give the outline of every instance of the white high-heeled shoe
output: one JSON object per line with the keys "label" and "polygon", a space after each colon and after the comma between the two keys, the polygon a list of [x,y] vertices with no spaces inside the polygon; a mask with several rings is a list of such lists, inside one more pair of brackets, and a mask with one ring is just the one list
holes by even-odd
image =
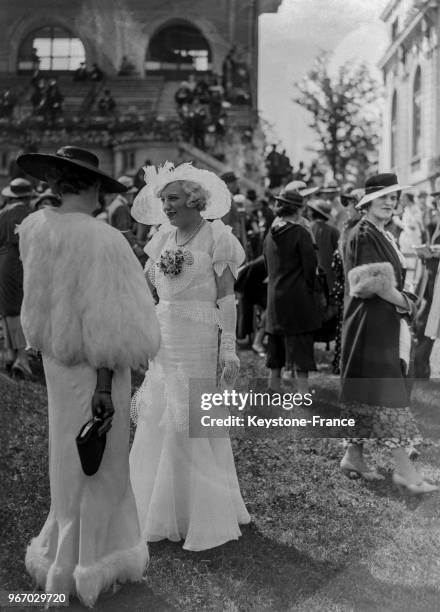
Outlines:
{"label": "white high-heeled shoe", "polygon": [[402,492],[406,492],[415,495],[434,492],[438,490],[438,486],[433,484],[429,483],[423,479],[417,483],[410,483],[403,477],[399,473],[394,472],[392,476],[392,481],[398,488]]}
{"label": "white high-heeled shoe", "polygon": [[340,463],[340,470],[345,474],[351,478],[355,477],[356,478],[360,477],[368,481],[373,481],[384,480],[384,476],[377,472],[376,468],[368,468],[362,471],[353,465],[350,461],[345,458],[343,458]]}

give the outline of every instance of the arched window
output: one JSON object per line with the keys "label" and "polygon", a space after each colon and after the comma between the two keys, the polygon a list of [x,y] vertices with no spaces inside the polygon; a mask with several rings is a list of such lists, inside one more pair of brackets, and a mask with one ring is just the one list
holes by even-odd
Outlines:
{"label": "arched window", "polygon": [[80,63],[85,61],[85,52],[84,47],[80,39],[76,37],[68,30],[59,26],[47,26],[29,34],[22,43],[19,50],[18,71],[25,71],[34,70],[38,65],[41,71],[72,71],[77,69]]}
{"label": "arched window", "polygon": [[421,108],[422,104],[421,69],[418,67],[415,74],[413,86],[413,105],[412,128],[412,153],[413,157],[419,156],[421,152]]}
{"label": "arched window", "polygon": [[207,71],[211,69],[212,54],[209,43],[198,28],[184,21],[171,24],[162,28],[153,35],[148,48],[146,58],[146,67],[147,71],[170,70]]}
{"label": "arched window", "polygon": [[397,163],[397,140],[398,118],[397,97],[397,93],[395,90],[392,97],[391,114],[391,147],[390,145],[391,153],[391,167],[394,168]]}

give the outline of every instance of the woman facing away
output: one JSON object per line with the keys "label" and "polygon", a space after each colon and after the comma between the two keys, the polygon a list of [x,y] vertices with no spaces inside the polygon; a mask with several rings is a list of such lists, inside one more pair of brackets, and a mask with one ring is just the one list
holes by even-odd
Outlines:
{"label": "woman facing away", "polygon": [[[125,239],[117,230],[93,218],[92,213],[98,207],[98,191],[123,192],[126,188],[98,169],[98,157],[87,151],[66,145],[54,155],[26,154],[18,158],[17,163],[24,171],[47,182],[61,198],[60,208],[46,208],[30,215],[20,226],[20,251],[24,268],[23,328],[28,344],[42,352],[48,395],[49,427],[49,466],[51,501],[49,514],[40,534],[31,541],[26,554],[26,567],[37,584],[48,592],[67,592],[78,595],[84,604],[92,606],[100,593],[117,581],[140,581],[148,560],[148,549],[141,535],[135,502],[129,478],[129,421],[131,385],[130,368],[138,368],[157,353],[160,337],[152,298],[139,264]],[[101,465],[95,475],[87,476],[83,473],[76,445],[76,435],[92,416],[104,419],[107,441]]]}
{"label": "woman facing away", "polygon": [[368,467],[363,456],[363,441],[372,439],[391,449],[395,465],[392,482],[414,494],[435,491],[437,487],[423,480],[408,457],[406,449],[419,441],[420,436],[410,411],[410,396],[407,381],[411,340],[408,321],[413,309],[412,297],[404,292],[404,260],[392,236],[384,229],[396,209],[401,189],[394,174],[378,174],[366,181],[364,196],[356,206],[365,214],[348,236],[345,250],[344,267],[347,274],[349,294],[346,299],[343,323],[341,369],[343,410],[357,422],[353,430],[355,437],[351,438],[341,463],[341,470],[356,473],[368,480],[375,480],[383,478],[376,470]]}
{"label": "woman facing away", "polygon": [[[136,499],[143,535],[148,542],[166,539],[177,541],[184,539],[184,549],[198,551],[218,546],[241,535],[239,525],[251,520],[241,497],[229,436],[216,437],[208,432],[202,437],[192,437],[190,433],[191,416],[200,421],[200,394],[191,395],[191,386],[195,379],[202,380],[203,391],[214,391],[218,359],[223,370],[222,379],[226,385],[232,385],[240,367],[235,351],[236,310],[234,292],[234,280],[245,253],[238,241],[220,219],[229,210],[231,199],[225,183],[211,172],[183,164],[175,168],[168,161],[157,173],[154,167],[146,168],[146,184],[135,200],[132,213],[136,220],[147,225],[162,223],[160,229],[144,249],[149,257],[146,267],[147,275],[159,298],[156,310],[159,319],[162,341],[159,353],[151,363],[143,384],[132,402],[137,416],[137,428],[130,456],[131,479]],[[222,329],[220,346],[218,350],[218,328]]]}
{"label": "woman facing away", "polygon": [[30,205],[34,192],[30,182],[22,178],[15,178],[2,190],[1,195],[8,201],[0,215],[0,316],[3,320],[7,351],[6,364],[6,370],[15,376],[26,379],[32,379],[32,373],[26,351],[26,344],[20,320],[20,313],[23,297],[23,269],[18,246],[18,236],[15,231],[16,226],[22,222],[31,212]]}
{"label": "woman facing away", "polygon": [[303,394],[308,392],[308,372],[316,370],[313,332],[321,327],[321,320],[314,292],[317,266],[317,258],[311,233],[304,225],[300,215],[303,205],[303,198],[297,190],[290,188],[288,184],[277,198],[278,204],[276,212],[279,219],[275,221],[265,239],[263,250],[268,276],[268,284],[266,322],[266,331],[268,335],[267,358],[266,365],[270,369],[269,388],[276,392],[281,392],[281,371],[284,366],[289,370],[295,371],[298,392]]}

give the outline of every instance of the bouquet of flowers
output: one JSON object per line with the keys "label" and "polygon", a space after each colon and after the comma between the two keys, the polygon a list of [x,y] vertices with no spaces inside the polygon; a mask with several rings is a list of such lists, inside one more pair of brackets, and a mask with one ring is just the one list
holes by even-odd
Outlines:
{"label": "bouquet of flowers", "polygon": [[164,275],[173,276],[178,276],[181,272],[183,268],[183,264],[186,263],[190,266],[193,262],[193,255],[188,251],[184,251],[180,249],[175,250],[165,250],[161,255],[158,265]]}

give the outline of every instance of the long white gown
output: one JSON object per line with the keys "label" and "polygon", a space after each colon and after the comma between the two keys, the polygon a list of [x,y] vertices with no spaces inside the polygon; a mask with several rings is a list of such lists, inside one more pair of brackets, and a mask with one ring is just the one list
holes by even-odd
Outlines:
{"label": "long white gown", "polygon": [[188,427],[190,410],[201,406],[190,406],[189,387],[191,379],[206,379],[205,391],[211,391],[216,378],[218,347],[218,311],[216,307],[217,294],[214,271],[220,276],[228,265],[235,277],[244,255],[241,245],[222,222],[218,220],[204,226],[192,241],[185,247],[187,261],[178,277],[163,274],[157,264],[163,251],[176,249],[175,228],[165,227],[156,234],[145,249],[149,257],[147,270],[160,298],[156,311],[160,322],[162,342],[158,355],[151,363],[143,384],[134,399],[135,410],[138,414],[137,428],[130,456],[130,473],[143,535],[148,542],[167,538],[173,541],[185,540],[183,548],[194,551],[208,549],[238,538],[242,534],[238,525],[250,522],[240,491],[229,437],[218,438],[212,437],[200,438],[190,437]]}
{"label": "long white gown", "polygon": [[[51,504],[49,514],[39,535],[32,539],[26,554],[26,568],[37,584],[48,592],[67,592],[78,595],[85,605],[92,606],[100,593],[116,581],[141,580],[148,561],[148,549],[141,535],[135,501],[129,478],[129,418],[131,386],[130,368],[139,366],[148,354],[152,357],[157,352],[160,337],[152,299],[140,266],[124,237],[116,230],[82,213],[62,213],[55,210],[45,209],[29,216],[20,227],[20,248],[24,269],[24,298],[22,312],[23,329],[28,343],[42,352],[48,395],[49,429],[49,461]],[[113,369],[112,398],[115,409],[112,428],[109,432],[101,466],[94,476],[86,476],[82,471],[75,440],[83,424],[91,418],[91,401],[96,385],[96,371],[100,366]]]}

